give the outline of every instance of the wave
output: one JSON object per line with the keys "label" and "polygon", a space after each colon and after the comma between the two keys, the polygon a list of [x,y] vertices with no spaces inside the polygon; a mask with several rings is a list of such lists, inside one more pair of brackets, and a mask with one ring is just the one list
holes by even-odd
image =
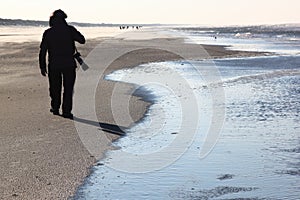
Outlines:
{"label": "wave", "polygon": [[300,37],[300,24],[286,24],[284,25],[272,25],[250,26],[239,26],[217,27],[185,27],[175,28],[175,30],[190,32],[190,33],[197,34],[201,33],[202,34],[213,34],[217,35],[222,34],[229,34],[235,36],[242,36],[247,35],[247,37],[252,36],[250,37],[255,37],[255,35],[260,35],[260,36],[264,35],[265,37],[272,36],[276,37],[279,36],[284,37],[282,36],[289,37]]}
{"label": "wave", "polygon": [[300,76],[300,70],[298,69],[290,69],[288,70],[277,70],[275,71],[262,73],[249,75],[245,75],[227,78],[223,78],[222,80],[214,82],[207,83],[204,82],[198,87],[193,88],[197,90],[200,89],[204,89],[204,90],[213,88],[228,87],[233,86],[239,84],[246,84],[270,79],[288,77]]}
{"label": "wave", "polygon": [[[221,82],[223,83],[217,83],[218,86],[220,86],[220,84],[225,85],[229,85],[235,83],[240,83],[244,84],[256,81],[259,81],[269,79],[285,77],[290,76],[299,76],[300,74],[300,70],[298,69],[291,69],[287,70],[278,70],[270,72],[263,73],[251,75],[247,75],[231,78],[226,79]],[[215,85],[214,83],[213,85]]]}

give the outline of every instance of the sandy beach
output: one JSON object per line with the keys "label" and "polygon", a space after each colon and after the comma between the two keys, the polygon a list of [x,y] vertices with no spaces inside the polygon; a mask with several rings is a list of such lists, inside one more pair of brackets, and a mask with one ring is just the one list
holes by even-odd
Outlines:
{"label": "sandy beach", "polygon": [[[0,199],[66,199],[73,195],[78,187],[89,174],[91,166],[95,164],[96,160],[85,148],[78,135],[73,121],[52,115],[49,110],[48,80],[40,75],[38,65],[39,42],[26,42],[24,43],[4,43],[0,45],[0,82],[1,88],[0,92],[1,110],[0,119],[1,123],[0,144]],[[181,59],[178,55],[168,52],[149,48],[127,54],[114,61],[106,70],[104,75],[118,69],[132,67],[145,63]],[[131,120],[126,119],[120,124],[116,124],[110,109],[110,99],[113,89],[117,83],[106,81],[102,79],[98,85],[97,102],[97,115],[99,122],[109,124],[113,126],[121,126],[126,127],[130,126]],[[255,52],[228,51],[224,46],[207,46],[203,46],[211,57],[216,58],[222,57],[255,56]],[[189,58],[194,58],[200,45],[190,44],[185,44],[183,39],[169,38],[157,38],[148,41],[155,43],[167,43],[174,47],[191,49]],[[131,97],[130,113],[133,120],[138,122],[143,116],[149,103],[141,100],[140,97]],[[88,40],[86,45],[78,47],[84,58],[101,40]],[[120,115],[122,115],[122,97],[134,88],[130,85],[122,84],[125,93],[120,94]],[[99,134],[106,134],[112,141],[121,137],[99,129]],[[137,45],[143,40],[127,40],[126,45]],[[103,153],[108,149],[109,145],[99,147]]]}

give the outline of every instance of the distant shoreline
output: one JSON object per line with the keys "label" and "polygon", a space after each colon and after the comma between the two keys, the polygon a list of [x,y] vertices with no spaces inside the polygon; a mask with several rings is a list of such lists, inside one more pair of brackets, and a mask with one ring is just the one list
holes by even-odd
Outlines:
{"label": "distant shoreline", "polygon": [[[47,27],[48,25],[48,21],[35,20],[31,20],[13,19],[6,19],[0,18],[0,26],[38,26]],[[128,23],[122,24],[104,23],[93,23],[75,22],[70,22],[68,23],[75,26],[86,27],[111,27],[128,26],[161,26],[161,24],[130,24],[132,23],[126,24]]]}
{"label": "distant shoreline", "polygon": [[[100,23],[78,22],[70,22],[68,23],[75,26],[86,27],[109,27],[130,26],[179,26],[198,27],[207,28],[209,27],[215,29],[213,28],[230,27],[255,27],[264,26],[268,27],[277,26],[298,27],[300,27],[300,23],[291,23],[269,24],[256,24],[234,25],[221,25],[215,26],[217,25],[202,24],[204,25],[198,24],[171,24],[151,23],[147,24],[143,23]],[[46,20],[36,20],[14,19],[0,18],[0,26],[38,26],[47,27],[48,25],[48,21]]]}

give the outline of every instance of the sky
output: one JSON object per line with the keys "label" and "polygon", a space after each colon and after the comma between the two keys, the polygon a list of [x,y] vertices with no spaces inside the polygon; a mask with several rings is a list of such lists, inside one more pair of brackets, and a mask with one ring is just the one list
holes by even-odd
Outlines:
{"label": "sky", "polygon": [[1,0],[0,14],[0,18],[20,19],[41,20],[48,20],[52,12],[57,9],[62,9],[67,13],[68,17],[67,21],[98,23],[119,23],[124,24],[128,23],[143,24],[155,23],[170,24],[189,24],[212,25],[245,25],[268,24],[300,23],[300,0],[81,0],[22,0]]}

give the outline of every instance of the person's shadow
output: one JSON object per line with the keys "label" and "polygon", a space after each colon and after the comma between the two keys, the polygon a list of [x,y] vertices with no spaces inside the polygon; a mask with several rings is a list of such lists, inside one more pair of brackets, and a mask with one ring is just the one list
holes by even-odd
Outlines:
{"label": "person's shadow", "polygon": [[101,127],[99,129],[105,132],[116,135],[121,136],[125,136],[126,134],[124,130],[128,129],[125,127],[120,126],[112,124],[98,122],[85,119],[79,118],[74,116],[74,121],[90,125],[97,127]]}

